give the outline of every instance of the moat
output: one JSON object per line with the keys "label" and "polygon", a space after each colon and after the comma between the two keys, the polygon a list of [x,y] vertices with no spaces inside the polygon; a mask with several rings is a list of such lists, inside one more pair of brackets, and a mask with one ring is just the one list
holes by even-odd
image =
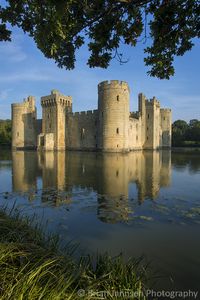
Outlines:
{"label": "moat", "polygon": [[200,266],[200,241],[199,237],[200,227],[200,153],[182,153],[166,151],[144,151],[132,152],[128,154],[72,152],[46,152],[16,151],[12,152],[0,150],[0,205],[10,207],[14,205],[26,215],[35,215],[48,232],[58,233],[63,244],[69,241],[80,244],[79,251],[92,254],[108,252],[112,255],[116,255],[122,252],[127,258],[131,256],[139,257],[143,254],[160,279],[156,279],[158,288],[181,290],[199,290]]}

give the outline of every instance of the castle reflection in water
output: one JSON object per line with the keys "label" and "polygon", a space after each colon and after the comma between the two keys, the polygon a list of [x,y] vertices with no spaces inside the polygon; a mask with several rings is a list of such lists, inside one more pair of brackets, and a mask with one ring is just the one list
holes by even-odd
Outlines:
{"label": "castle reflection in water", "polygon": [[13,169],[13,192],[22,192],[33,191],[42,188],[41,201],[46,201],[51,194],[54,205],[59,205],[62,199],[61,195],[63,191],[65,195],[65,201],[70,202],[74,190],[94,191],[92,198],[96,194],[97,212],[98,217],[101,221],[108,222],[116,222],[128,219],[129,209],[129,202],[132,198],[141,204],[145,198],[152,199],[157,199],[160,188],[169,186],[171,177],[171,151],[144,151],[132,152],[128,154],[97,153],[75,152],[30,152],[16,151],[12,153]]}

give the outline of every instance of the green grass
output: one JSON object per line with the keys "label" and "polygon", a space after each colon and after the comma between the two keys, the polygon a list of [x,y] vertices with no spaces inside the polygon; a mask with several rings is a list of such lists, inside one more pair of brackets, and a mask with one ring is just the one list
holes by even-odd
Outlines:
{"label": "green grass", "polygon": [[[148,281],[147,270],[141,259],[131,259],[124,262],[122,255],[112,258],[106,254],[98,256],[95,260],[88,256],[81,257],[78,260],[73,258],[73,247],[67,246],[62,250],[59,246],[59,240],[51,236],[46,237],[39,226],[32,227],[33,221],[27,218],[22,217],[17,213],[12,211],[8,214],[4,210],[0,210],[0,300],[21,300],[46,299],[50,300],[65,299],[101,299],[102,291],[106,291],[106,297],[103,299],[128,299],[126,294],[124,298],[122,294],[116,296],[113,291],[128,291],[141,295],[131,299],[146,299],[142,292],[144,292]],[[77,292],[83,289],[85,292]]]}

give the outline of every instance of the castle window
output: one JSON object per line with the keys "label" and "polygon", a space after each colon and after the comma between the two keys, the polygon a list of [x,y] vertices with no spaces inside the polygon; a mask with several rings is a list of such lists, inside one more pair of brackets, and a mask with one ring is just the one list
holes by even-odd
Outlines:
{"label": "castle window", "polygon": [[82,128],[81,131],[81,138],[84,139],[85,133],[85,128]]}
{"label": "castle window", "polygon": [[138,135],[136,135],[136,141],[138,141]]}
{"label": "castle window", "polygon": [[117,95],[117,101],[119,101],[119,95]]}
{"label": "castle window", "polygon": [[147,135],[147,139],[148,141],[148,137]]}
{"label": "castle window", "polygon": [[149,113],[148,115],[148,120],[149,118]]}
{"label": "castle window", "polygon": [[138,124],[136,124],[136,130],[138,130]]}
{"label": "castle window", "polygon": [[96,135],[94,135],[95,140],[96,139]]}
{"label": "castle window", "polygon": [[102,113],[102,118],[103,116],[103,111]]}
{"label": "castle window", "polygon": [[119,175],[119,171],[117,169],[116,173],[116,177],[120,176]]}
{"label": "castle window", "polygon": [[97,145],[96,143],[96,147],[97,149]]}
{"label": "castle window", "polygon": [[48,112],[47,118],[48,116],[48,120],[50,118],[50,114]]}
{"label": "castle window", "polygon": [[148,127],[147,125],[147,132],[149,128]]}
{"label": "castle window", "polygon": [[116,131],[117,134],[119,134],[119,128],[117,128]]}
{"label": "castle window", "polygon": [[51,122],[49,125],[49,129],[51,129]]}
{"label": "castle window", "polygon": [[162,119],[165,120],[165,117]]}
{"label": "castle window", "polygon": [[17,137],[19,137],[19,132],[17,132]]}
{"label": "castle window", "polygon": [[118,143],[117,145],[117,149],[119,147]]}
{"label": "castle window", "polygon": [[97,121],[95,119],[95,127],[97,125]]}

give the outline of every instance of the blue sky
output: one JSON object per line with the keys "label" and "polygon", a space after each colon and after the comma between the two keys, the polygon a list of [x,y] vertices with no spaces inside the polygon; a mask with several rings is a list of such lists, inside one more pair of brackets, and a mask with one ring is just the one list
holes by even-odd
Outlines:
{"label": "blue sky", "polygon": [[86,64],[88,56],[88,52],[85,46],[80,49],[77,56],[76,68],[70,72],[63,69],[59,69],[53,61],[44,57],[42,53],[38,50],[32,39],[27,36],[19,29],[15,28],[12,37],[12,42],[0,42],[0,119],[10,118],[11,111],[10,108],[12,102],[20,102],[29,95],[35,96],[38,109],[38,117],[41,117],[40,97],[49,94],[52,89],[58,89],[62,94],[73,96],[73,111],[78,111],[94,109],[97,107],[97,87],[98,83],[104,80],[116,79],[123,80],[128,82],[131,90],[131,95],[130,102],[131,110],[137,110],[137,97],[138,93],[143,92],[147,98],[151,98],[155,95],[160,101],[162,107],[167,107],[172,108],[173,116],[173,120],[180,119],[184,119],[187,121],[194,118],[200,119],[200,61],[199,57],[200,49],[200,43],[196,42],[195,47],[183,57],[179,57],[175,59],[175,76],[168,80],[160,80],[156,78],[149,77],[146,73],[148,68],[144,66],[143,57],[144,57],[143,50],[144,45],[140,43],[137,48],[123,47],[124,58],[128,58],[129,62],[120,66],[119,61],[113,60],[109,68],[105,70],[100,68],[90,69]]}

